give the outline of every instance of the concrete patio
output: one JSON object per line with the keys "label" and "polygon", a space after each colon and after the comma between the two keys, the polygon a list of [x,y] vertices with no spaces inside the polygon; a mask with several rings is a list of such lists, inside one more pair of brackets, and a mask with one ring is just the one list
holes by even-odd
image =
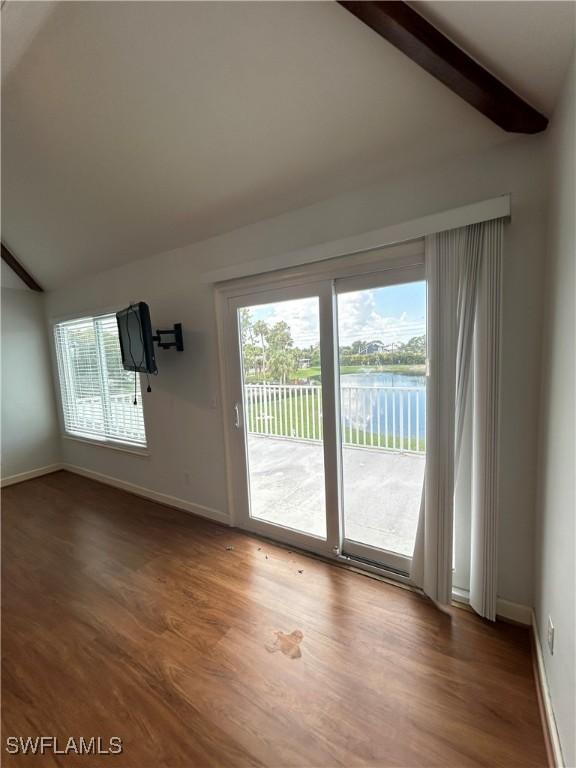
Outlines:
{"label": "concrete patio", "polygon": [[[345,538],[405,555],[412,556],[420,504],[425,462],[424,455],[389,451],[380,449],[345,447],[343,451],[343,471]],[[314,442],[254,435],[248,435],[248,451],[251,491],[252,516],[261,519],[320,536],[326,536],[323,453],[322,445]]]}

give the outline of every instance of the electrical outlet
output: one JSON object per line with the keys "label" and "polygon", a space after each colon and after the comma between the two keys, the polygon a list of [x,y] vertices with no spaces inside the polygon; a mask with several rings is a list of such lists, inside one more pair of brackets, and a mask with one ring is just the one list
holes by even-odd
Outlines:
{"label": "electrical outlet", "polygon": [[549,650],[552,656],[554,652],[554,635],[555,629],[550,616],[548,617],[547,632],[547,642]]}

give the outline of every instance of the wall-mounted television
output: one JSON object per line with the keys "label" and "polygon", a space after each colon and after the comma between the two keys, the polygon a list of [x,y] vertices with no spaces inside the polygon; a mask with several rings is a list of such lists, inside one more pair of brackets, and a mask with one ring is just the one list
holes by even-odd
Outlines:
{"label": "wall-mounted television", "polygon": [[153,374],[157,372],[154,349],[154,339],[151,325],[149,307],[145,302],[140,302],[120,311],[116,314],[120,342],[122,361],[125,370]]}

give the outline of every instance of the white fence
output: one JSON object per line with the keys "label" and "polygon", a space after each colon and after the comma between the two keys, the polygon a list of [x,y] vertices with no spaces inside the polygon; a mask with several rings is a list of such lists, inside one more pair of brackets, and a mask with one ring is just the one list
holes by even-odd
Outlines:
{"label": "white fence", "polygon": [[[342,385],[340,402],[343,440],[344,445],[370,447],[401,451],[425,452],[425,441],[426,401],[424,387],[378,387]],[[322,389],[317,385],[247,384],[245,388],[245,415],[248,433],[254,434],[317,441],[322,440]]]}

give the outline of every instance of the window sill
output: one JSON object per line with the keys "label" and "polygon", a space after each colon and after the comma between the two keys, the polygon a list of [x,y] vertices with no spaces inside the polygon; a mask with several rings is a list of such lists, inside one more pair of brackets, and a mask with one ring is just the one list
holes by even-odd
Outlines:
{"label": "window sill", "polygon": [[101,440],[93,439],[67,433],[62,434],[63,439],[71,440],[92,446],[108,448],[109,449],[142,457],[146,457],[150,456],[150,450],[146,447],[141,447],[125,443]]}

